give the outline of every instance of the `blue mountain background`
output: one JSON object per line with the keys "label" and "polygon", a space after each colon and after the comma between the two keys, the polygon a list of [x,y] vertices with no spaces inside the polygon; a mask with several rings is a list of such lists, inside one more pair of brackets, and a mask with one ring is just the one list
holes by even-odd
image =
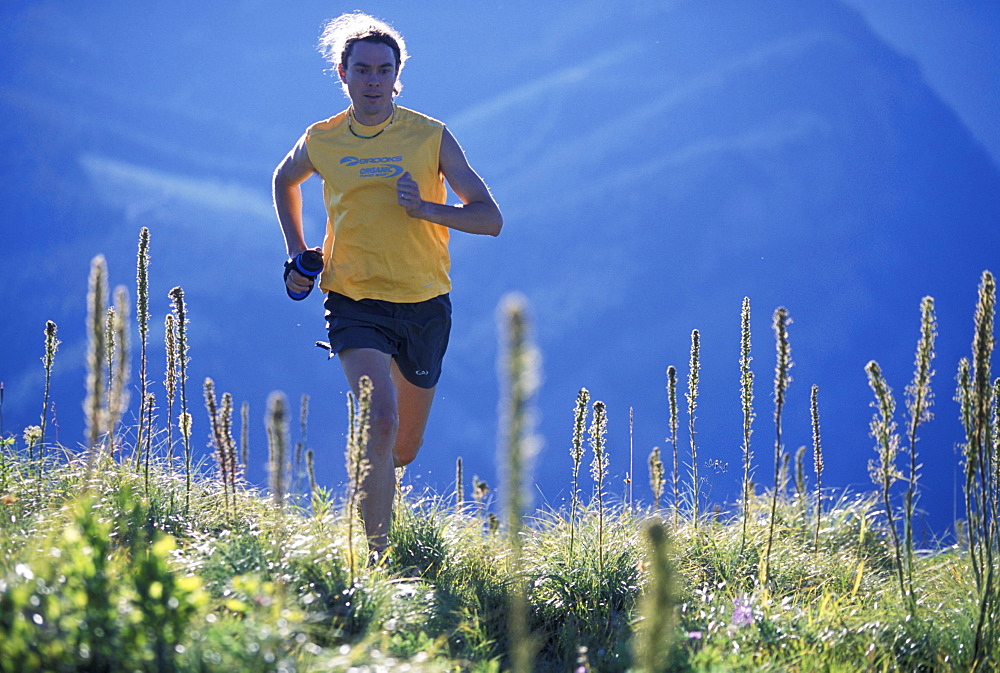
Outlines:
{"label": "blue mountain background", "polygon": [[[935,297],[938,323],[934,419],[920,431],[921,506],[928,529],[943,534],[961,514],[958,444],[963,440],[954,393],[958,360],[970,352],[977,286],[983,269],[999,270],[1000,172],[991,155],[926,81],[917,63],[882,41],[853,7],[834,0],[711,1],[608,3],[429,3],[418,11],[393,3],[369,10],[392,20],[407,37],[411,53],[400,103],[446,121],[504,209],[506,226],[499,239],[452,236],[455,326],[424,448],[408,478],[443,493],[453,488],[455,459],[463,458],[465,472],[497,485],[498,303],[508,291],[527,296],[543,365],[537,430],[544,440],[534,469],[535,503],[559,506],[568,498],[573,407],[581,386],[608,404],[612,493],[623,494],[625,473],[633,473],[636,499],[651,501],[645,460],[654,445],[670,454],[665,368],[673,364],[679,375],[681,461],[690,462],[685,395],[692,330],[700,330],[702,366],[695,435],[708,502],[733,503],[742,471],[739,360],[741,302],[750,297],[756,386],[753,450],[758,487],[773,484],[773,311],[787,307],[794,367],[784,417],[784,451],[812,445],[808,392],[818,385],[826,486],[869,491],[868,462],[875,457],[865,363],[879,361],[903,411],[903,392],[912,375],[922,296]],[[151,375],[162,407],[162,326],[171,286],[183,286],[191,315],[189,398],[198,401],[205,376],[252,409],[250,480],[266,484],[265,403],[272,390],[310,399],[307,437],[323,484],[342,484],[346,386],[338,365],[312,344],[324,337],[321,298],[291,303],[280,284],[284,247],[270,204],[270,172],[308,124],[344,109],[346,100],[313,46],[322,21],[342,9],[307,1],[277,13],[266,3],[6,3],[0,11],[4,64],[0,73],[0,203],[4,204],[0,378],[4,382],[3,432],[16,433],[41,415],[45,320],[57,322],[61,341],[53,385],[59,441],[70,447],[82,441],[86,280],[93,255],[105,254],[113,282],[133,289],[139,228],[151,229]],[[318,179],[305,185],[309,242],[320,244],[324,221]],[[195,402],[195,447],[207,454],[208,420]]]}

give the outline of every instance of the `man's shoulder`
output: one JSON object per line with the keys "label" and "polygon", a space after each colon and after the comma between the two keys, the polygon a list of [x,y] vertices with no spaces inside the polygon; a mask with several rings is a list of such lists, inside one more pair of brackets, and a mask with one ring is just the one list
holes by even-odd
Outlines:
{"label": "man's shoulder", "polygon": [[328,119],[315,122],[306,129],[306,135],[310,136],[322,133],[334,131],[346,122],[347,114],[347,110],[345,110]]}
{"label": "man's shoulder", "polygon": [[442,128],[445,126],[444,122],[438,120],[425,114],[397,105],[396,110],[397,117],[400,122],[404,121],[411,124],[428,126],[438,128]]}

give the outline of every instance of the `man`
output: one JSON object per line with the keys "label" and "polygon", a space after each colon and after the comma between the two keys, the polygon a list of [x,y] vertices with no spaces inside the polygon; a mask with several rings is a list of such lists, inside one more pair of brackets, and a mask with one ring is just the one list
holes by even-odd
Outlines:
{"label": "man", "polygon": [[[448,230],[495,236],[502,230],[502,214],[481,177],[472,169],[457,141],[441,122],[394,104],[401,87],[399,77],[408,55],[402,37],[386,23],[355,12],[328,22],[322,35],[319,48],[335,68],[351,104],[344,112],[310,126],[273,173],[273,200],[291,260],[308,249],[303,229],[301,183],[315,173],[323,177],[328,223],[322,251],[324,266],[319,283],[327,295],[325,306],[331,351],[337,354],[353,394],[359,395],[359,380],[366,375],[372,382],[371,426],[366,455],[371,467],[363,483],[362,515],[371,551],[384,554],[395,491],[395,467],[410,464],[421,446],[451,326]],[[286,273],[286,288],[292,296],[305,296],[314,281],[294,268]],[[461,205],[446,205],[444,179],[461,201]]]}

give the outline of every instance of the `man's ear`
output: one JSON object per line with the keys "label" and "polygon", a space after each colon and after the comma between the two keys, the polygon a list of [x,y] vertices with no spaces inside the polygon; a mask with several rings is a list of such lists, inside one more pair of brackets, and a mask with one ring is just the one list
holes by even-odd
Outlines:
{"label": "man's ear", "polygon": [[337,64],[337,72],[339,77],[342,82],[346,84],[346,72],[342,64]]}

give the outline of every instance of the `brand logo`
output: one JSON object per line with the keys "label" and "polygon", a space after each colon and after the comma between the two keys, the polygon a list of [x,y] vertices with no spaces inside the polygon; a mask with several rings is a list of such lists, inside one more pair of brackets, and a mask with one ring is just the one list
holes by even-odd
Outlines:
{"label": "brand logo", "polygon": [[361,158],[353,156],[345,156],[339,162],[346,167],[359,167],[359,177],[369,177],[390,178],[398,176],[403,173],[403,168],[397,162],[402,162],[403,156]]}
{"label": "brand logo", "polygon": [[429,371],[425,370],[419,370],[415,371],[416,376],[417,375],[421,375],[421,376],[430,374],[429,373]]}

